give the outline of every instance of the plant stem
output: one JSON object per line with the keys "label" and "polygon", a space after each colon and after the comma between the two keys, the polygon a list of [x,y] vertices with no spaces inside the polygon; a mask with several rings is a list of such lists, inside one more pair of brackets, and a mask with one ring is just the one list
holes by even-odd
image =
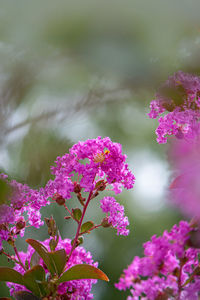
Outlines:
{"label": "plant stem", "polygon": [[89,194],[88,198],[84,206],[81,218],[78,225],[76,234],[74,240],[71,250],[68,257],[68,261],[70,260],[72,253],[76,247],[76,245],[80,232],[80,231],[82,224],[85,214],[86,211],[92,196],[93,192],[93,190],[91,190]]}
{"label": "plant stem", "polygon": [[3,251],[2,254],[4,254],[6,256],[11,260],[16,263],[19,263],[16,259],[7,253]]}
{"label": "plant stem", "polygon": [[72,218],[72,213],[71,212],[66,205],[65,203],[64,205],[63,205],[70,215]]}
{"label": "plant stem", "polygon": [[25,271],[27,271],[27,270],[23,263],[22,262],[17,249],[15,245],[14,244],[13,248],[17,257],[19,262],[18,262]]}

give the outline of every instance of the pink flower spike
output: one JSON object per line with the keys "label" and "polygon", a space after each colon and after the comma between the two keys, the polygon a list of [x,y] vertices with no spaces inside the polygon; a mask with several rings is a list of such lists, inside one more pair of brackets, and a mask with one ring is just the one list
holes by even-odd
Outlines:
{"label": "pink flower spike", "polygon": [[100,206],[103,212],[107,214],[109,214],[108,221],[108,222],[112,224],[113,227],[117,229],[117,234],[119,235],[123,235],[127,236],[129,234],[129,230],[126,228],[129,224],[128,218],[125,216],[124,215],[124,207],[117,202],[116,203],[116,199],[112,197],[104,197],[101,201],[100,199],[101,206]]}
{"label": "pink flower spike", "polygon": [[144,257],[140,258],[136,256],[120,278],[119,282],[115,285],[117,289],[122,290],[130,289],[131,295],[126,300],[137,300],[178,299],[182,300],[187,299],[198,299],[200,283],[199,275],[196,271],[198,270],[200,249],[198,248],[188,248],[189,235],[193,230],[189,223],[182,221],[178,225],[174,225],[170,232],[165,231],[162,236],[158,237],[155,235],[147,242],[143,245],[144,249]]}

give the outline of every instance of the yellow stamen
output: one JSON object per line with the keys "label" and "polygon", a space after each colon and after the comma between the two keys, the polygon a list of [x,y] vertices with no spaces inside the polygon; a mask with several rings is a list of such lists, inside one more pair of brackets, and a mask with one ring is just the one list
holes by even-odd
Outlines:
{"label": "yellow stamen", "polygon": [[105,160],[106,156],[107,155],[111,152],[108,150],[103,151],[105,152],[97,153],[94,157],[94,162],[97,163],[101,163]]}
{"label": "yellow stamen", "polygon": [[94,158],[94,162],[97,163],[101,163],[105,160],[105,156],[104,153],[97,153]]}

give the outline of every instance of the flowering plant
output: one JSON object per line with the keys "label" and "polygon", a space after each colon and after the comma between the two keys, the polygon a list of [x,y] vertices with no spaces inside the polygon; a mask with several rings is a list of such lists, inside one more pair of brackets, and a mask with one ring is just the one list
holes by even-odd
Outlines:
{"label": "flowering plant", "polygon": [[[0,174],[0,184],[5,196],[3,202],[0,206],[0,253],[6,256],[15,263],[14,268],[0,267],[0,281],[6,281],[10,290],[10,294],[18,300],[39,300],[93,299],[91,289],[98,279],[108,281],[108,276],[98,268],[98,263],[93,261],[91,253],[86,251],[82,246],[84,235],[100,227],[112,227],[116,229],[118,235],[128,236],[129,232],[128,226],[129,222],[124,213],[124,207],[118,203],[114,197],[106,195],[99,200],[101,211],[106,214],[98,225],[93,219],[85,221],[85,217],[89,207],[104,191],[108,190],[117,194],[121,193],[123,187],[130,190],[133,186],[135,179],[126,162],[126,155],[122,154],[121,144],[113,143],[109,138],[98,137],[74,145],[67,154],[57,158],[55,165],[51,169],[54,179],[48,181],[45,187],[35,190],[8,178],[5,174]],[[126,299],[131,300],[165,300],[169,299],[182,300],[186,299],[198,300],[200,293],[200,212],[198,174],[200,173],[199,140],[200,106],[200,78],[194,75],[178,72],[168,79],[151,103],[150,118],[156,118],[161,114],[165,114],[159,118],[159,125],[156,131],[158,143],[167,143],[167,136],[173,136],[173,142],[170,152],[170,158],[173,162],[175,177],[170,186],[170,199],[180,207],[183,213],[194,218],[190,222],[182,220],[169,231],[165,230],[162,236],[153,235],[150,241],[144,244],[144,258],[136,256],[115,285],[117,289],[122,290],[130,289],[131,295]],[[78,225],[73,239],[62,239],[53,217],[42,219],[40,209],[53,202],[64,208],[67,214],[65,220],[72,220]],[[27,252],[18,251],[15,243],[18,236],[23,236],[26,228],[32,226],[38,228],[43,225],[45,220],[48,230],[49,238],[41,242],[30,238],[26,240],[28,244]],[[69,209],[68,203],[74,195],[80,205]],[[10,244],[14,254],[8,253],[3,249],[4,243]]]}
{"label": "flowering plant", "polygon": [[136,255],[132,262],[124,272],[115,286],[120,290],[130,289],[131,295],[126,299],[131,300],[165,300],[169,299],[182,300],[198,300],[200,293],[200,245],[199,241],[200,235],[199,225],[200,217],[199,186],[198,182],[200,170],[199,138],[200,106],[200,78],[193,75],[184,73],[180,71],[169,78],[156,95],[156,99],[151,102],[149,117],[156,118],[160,115],[165,114],[159,118],[159,125],[156,131],[158,143],[167,143],[167,136],[174,136],[172,145],[169,156],[173,164],[175,177],[170,186],[170,200],[178,205],[183,213],[193,218],[191,222],[181,221],[178,226],[175,224],[170,232],[164,231],[163,235],[159,237],[155,235],[147,242],[143,245],[144,249],[144,257],[140,258]]}
{"label": "flowering plant", "polygon": [[[5,255],[16,264],[14,268],[0,267],[0,281],[6,281],[12,295],[17,299],[54,299],[58,300],[65,299],[92,299],[91,289],[92,284],[96,283],[96,279],[108,281],[108,277],[97,267],[98,263],[93,261],[91,254],[80,246],[83,242],[83,236],[100,227],[116,227],[118,235],[128,235],[129,231],[127,227],[129,224],[128,219],[124,214],[124,208],[112,197],[103,197],[100,201],[100,206],[105,216],[99,224],[95,224],[93,219],[84,223],[84,218],[89,205],[100,194],[105,190],[110,189],[117,194],[121,192],[123,186],[127,189],[132,188],[135,179],[126,162],[126,156],[122,154],[121,144],[113,143],[109,138],[99,138],[77,143],[69,150],[69,154],[57,158],[56,165],[51,168],[54,179],[48,181],[45,187],[38,190],[34,190],[13,180],[9,181],[5,174],[1,174],[1,185],[5,190],[7,197],[0,207],[0,239],[1,254]],[[41,207],[48,205],[53,201],[66,210],[67,215],[64,219],[71,219],[77,223],[77,228],[73,241],[61,238],[54,219],[50,217],[45,219],[50,238],[42,242],[30,238],[25,241],[29,244],[26,254],[18,251],[15,242],[18,235],[23,236],[27,227],[32,226],[38,228],[43,225],[40,211]],[[73,193],[77,197],[80,207],[68,208],[67,201],[71,200]],[[13,247],[14,255],[5,252],[3,248],[3,241],[8,243]]]}

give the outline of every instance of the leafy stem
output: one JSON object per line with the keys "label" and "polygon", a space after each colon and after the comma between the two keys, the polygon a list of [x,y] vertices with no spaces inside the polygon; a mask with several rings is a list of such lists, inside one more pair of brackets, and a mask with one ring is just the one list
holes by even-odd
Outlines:
{"label": "leafy stem", "polygon": [[84,205],[82,215],[78,224],[77,230],[71,250],[68,257],[68,261],[69,261],[73,252],[76,247],[76,246],[79,236],[82,224],[86,211],[90,201],[92,198],[93,194],[93,190],[91,190],[88,196],[88,198],[85,204]]}
{"label": "leafy stem", "polygon": [[26,271],[27,271],[26,267],[25,266],[22,262],[18,251],[15,245],[13,245],[13,248],[16,255],[18,259],[18,262],[22,268]]}
{"label": "leafy stem", "polygon": [[94,225],[93,227],[88,230],[90,231],[84,231],[79,233],[80,236],[89,232],[93,230],[102,226],[102,224],[97,224],[99,225]]}
{"label": "leafy stem", "polygon": [[[64,205],[63,205],[68,212],[73,219],[73,216],[71,212],[65,203]],[[77,220],[76,219],[76,221],[77,221]]]}

